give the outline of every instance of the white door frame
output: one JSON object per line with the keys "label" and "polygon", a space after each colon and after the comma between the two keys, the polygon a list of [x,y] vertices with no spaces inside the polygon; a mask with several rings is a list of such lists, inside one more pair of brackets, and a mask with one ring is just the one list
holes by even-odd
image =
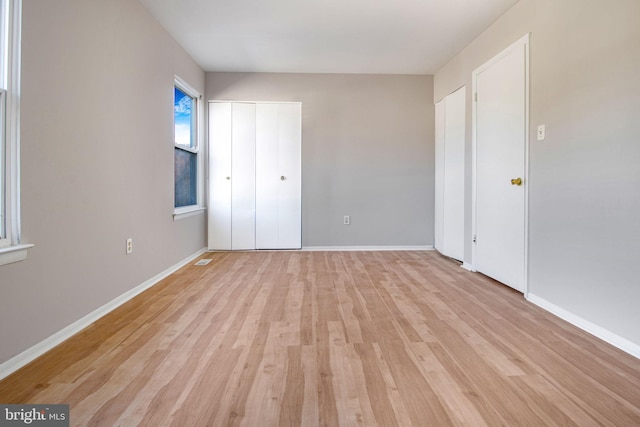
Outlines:
{"label": "white door frame", "polygon": [[529,258],[528,254],[529,244],[529,188],[529,90],[530,72],[529,47],[530,32],[472,72],[472,78],[472,239],[471,264],[467,268],[472,271],[476,271],[475,267],[476,257],[476,249],[475,238],[477,230],[476,226],[477,214],[477,123],[477,104],[476,100],[477,86],[477,78],[484,71],[499,61],[515,49],[524,47],[525,53],[525,137],[524,141],[525,145],[524,200],[524,282],[524,297],[528,298],[528,262]]}

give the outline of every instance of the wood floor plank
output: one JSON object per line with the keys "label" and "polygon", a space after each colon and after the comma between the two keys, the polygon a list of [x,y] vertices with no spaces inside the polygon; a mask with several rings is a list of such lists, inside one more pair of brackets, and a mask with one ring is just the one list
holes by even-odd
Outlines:
{"label": "wood floor plank", "polygon": [[281,345],[279,335],[281,331],[277,328],[270,328],[268,334],[261,360],[256,372],[256,376],[246,400],[245,409],[245,416],[241,424],[245,426],[256,426],[261,424],[265,418],[275,420],[280,418],[281,407],[284,401],[285,387],[289,361],[287,347]]}
{"label": "wood floor plank", "polygon": [[450,417],[456,425],[475,425],[479,426],[487,425],[482,417],[459,384],[451,374],[442,365],[426,343],[411,343],[410,346],[412,359],[423,375],[433,387],[440,400],[445,406]]}
{"label": "wood floor plank", "polygon": [[[228,366],[238,359],[238,351],[222,349],[215,352],[209,356],[206,366],[198,375],[192,378],[196,380],[183,401],[181,398],[177,410],[170,414],[171,423],[161,420],[162,425],[180,426],[201,425],[212,425],[211,420],[216,418],[219,406],[211,403],[220,401],[233,371],[226,370],[222,372],[218,370],[220,366]],[[229,414],[229,418],[233,419],[239,415],[233,411]]]}
{"label": "wood floor plank", "polygon": [[336,393],[334,390],[333,376],[336,374],[332,371],[331,360],[331,350],[332,348],[329,329],[329,322],[319,322],[317,330],[317,345],[315,349],[317,353],[316,364],[319,422],[319,426],[331,426],[338,425],[339,418],[336,397]]}
{"label": "wood floor plank", "polygon": [[298,345],[294,345],[286,347],[287,354],[286,358],[287,362],[287,371],[285,381],[285,389],[281,405],[278,421],[277,425],[288,426],[302,426],[304,403],[305,379],[302,356],[302,346]]}
{"label": "wood floor plank", "polygon": [[[354,344],[354,351],[356,352],[362,366],[362,372],[367,390],[371,390],[368,395],[374,416],[373,417],[379,425],[390,426],[395,426],[400,425],[394,404],[399,401],[397,394],[397,388],[388,369],[381,368],[376,350],[371,343],[361,344]],[[406,425],[410,425],[408,419],[402,420]],[[403,414],[406,412],[403,407],[398,413]],[[396,392],[393,396],[389,396],[395,391]]]}
{"label": "wood floor plank", "polygon": [[187,266],[93,324],[0,383],[0,403],[69,403],[72,426],[232,426],[374,426],[492,426],[497,425],[640,426],[640,361],[528,303],[520,294],[482,275],[471,273],[434,251],[334,252],[259,251],[209,253],[202,256],[212,260],[207,266]]}
{"label": "wood floor plank", "polygon": [[[320,412],[320,395],[318,369],[318,355],[316,345],[303,345],[302,349],[303,381],[304,385],[303,389],[297,391],[303,393],[302,420],[301,426],[319,426],[321,421],[326,419],[325,415],[321,419]],[[284,426],[285,424],[279,424]]]}
{"label": "wood floor plank", "polygon": [[[393,410],[395,416],[395,420],[399,426],[408,426],[412,423],[402,397],[399,391],[388,364],[378,343],[374,343],[372,346],[374,350],[376,359],[377,365],[383,377],[385,383],[387,394],[390,400]],[[378,420],[381,425],[387,425],[383,423],[385,417],[379,417]],[[374,402],[378,397],[375,395],[371,397]],[[383,399],[385,397],[380,395],[379,399]]]}
{"label": "wood floor plank", "polygon": [[[158,350],[145,360],[145,364],[141,367],[140,374],[135,377],[132,381],[127,381],[126,386],[116,394],[107,400],[103,398],[105,403],[101,405],[98,403],[97,405],[91,404],[89,409],[85,411],[76,411],[82,414],[91,414],[94,407],[99,407],[92,417],[86,421],[86,425],[114,425],[121,415],[131,404],[131,402],[149,380],[158,367],[165,359],[170,351],[164,350]],[[76,422],[84,424],[84,420],[77,419]]]}
{"label": "wood floor plank", "polygon": [[524,383],[540,396],[544,396],[544,399],[553,401],[555,406],[569,419],[566,423],[568,425],[587,426],[597,424],[597,420],[592,417],[561,390],[557,388],[544,378],[538,375],[528,375],[523,377],[519,377],[516,381],[520,381]]}

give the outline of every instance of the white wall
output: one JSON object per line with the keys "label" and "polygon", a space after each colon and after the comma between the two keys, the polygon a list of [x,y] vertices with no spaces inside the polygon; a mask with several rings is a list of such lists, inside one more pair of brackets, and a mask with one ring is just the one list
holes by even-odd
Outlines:
{"label": "white wall", "polygon": [[[22,137],[22,220],[23,242],[35,244],[26,261],[0,267],[0,363],[46,338],[111,300],[205,247],[205,228],[204,215],[173,223],[173,81],[176,73],[204,93],[204,73],[136,0],[59,0],[53,1],[23,0],[22,91],[21,129]],[[125,240],[133,236],[134,250],[133,255],[125,256]]]}
{"label": "white wall", "polygon": [[[471,85],[471,72],[526,33],[531,31],[530,170],[530,210],[529,287],[530,294],[640,347],[640,312],[637,307],[640,300],[640,273],[637,261],[640,257],[640,199],[638,191],[640,184],[640,145],[638,141],[640,129],[640,4],[637,0],[522,0],[440,70],[434,77],[434,101],[463,84]],[[470,206],[471,95],[469,91],[467,101],[467,206]],[[465,260],[470,261],[471,243],[471,214],[467,210]],[[546,141],[535,141],[535,129],[538,124],[546,124]]]}
{"label": "white wall", "polygon": [[[432,101],[433,76],[392,75],[227,73],[206,73],[206,99],[213,100],[302,101],[302,152],[303,246],[374,246],[433,245],[434,201],[434,109]],[[343,225],[344,215],[351,215],[351,225]]]}

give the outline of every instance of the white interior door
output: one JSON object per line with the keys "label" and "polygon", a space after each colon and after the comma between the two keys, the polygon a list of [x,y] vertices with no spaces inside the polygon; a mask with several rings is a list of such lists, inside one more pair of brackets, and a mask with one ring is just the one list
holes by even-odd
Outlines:
{"label": "white interior door", "polygon": [[279,223],[278,219],[279,213],[279,192],[280,180],[278,164],[279,138],[279,109],[278,104],[263,103],[256,106],[256,156],[258,160],[256,164],[256,249],[272,249],[279,248]]}
{"label": "white interior door", "polygon": [[434,232],[434,246],[439,252],[444,253],[443,246],[443,235],[444,227],[443,222],[444,200],[444,156],[445,134],[445,99],[444,99],[435,104],[435,204],[434,221],[435,225]]}
{"label": "white interior door", "polygon": [[256,188],[256,106],[252,103],[232,103],[232,144],[231,207],[232,211],[231,232],[231,249],[240,250],[255,249],[255,216],[256,206],[255,202]]}
{"label": "white interior door", "polygon": [[435,189],[435,248],[444,255],[460,260],[464,258],[464,187],[465,165],[465,113],[466,89],[462,87],[436,104]]}
{"label": "white interior door", "polygon": [[462,87],[445,98],[445,120],[444,169],[444,199],[442,216],[443,230],[442,252],[448,256],[461,261],[464,257],[464,216],[465,210],[464,197],[465,157],[465,118],[466,88]]}
{"label": "white interior door", "polygon": [[279,104],[279,147],[278,152],[279,186],[278,209],[278,220],[279,240],[278,249],[297,249],[301,248],[301,134],[301,104],[297,103]]}
{"label": "white interior door", "polygon": [[525,164],[527,122],[526,118],[527,86],[527,42],[516,44],[474,74],[477,97],[476,106],[476,225],[475,229],[476,241],[474,263],[477,270],[521,292],[525,291],[525,189],[526,183]]}
{"label": "white interior door", "polygon": [[231,158],[232,134],[231,122],[232,110],[231,103],[209,103],[209,163],[208,226],[208,247],[212,250],[228,250],[232,249],[231,240]]}

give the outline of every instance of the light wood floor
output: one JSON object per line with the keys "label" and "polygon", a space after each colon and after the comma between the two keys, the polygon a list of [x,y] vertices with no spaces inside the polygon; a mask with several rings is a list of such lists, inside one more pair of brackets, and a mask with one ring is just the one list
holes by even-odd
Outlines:
{"label": "light wood floor", "polygon": [[72,425],[224,426],[229,425],[266,426],[364,425],[464,426],[640,425],[640,361],[584,333],[525,301],[522,295],[479,274],[470,273],[435,252],[252,252],[205,254],[213,261],[207,266],[187,266],[0,383],[0,403],[69,403]]}

